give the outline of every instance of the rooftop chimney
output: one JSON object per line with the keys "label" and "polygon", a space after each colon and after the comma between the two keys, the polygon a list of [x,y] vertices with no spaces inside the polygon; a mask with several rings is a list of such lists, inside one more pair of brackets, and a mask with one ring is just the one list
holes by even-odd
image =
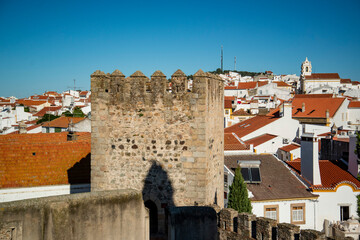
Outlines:
{"label": "rooftop chimney", "polygon": [[282,117],[283,117],[291,119],[292,117],[292,103],[290,102],[284,102],[282,106],[282,115],[281,113]]}
{"label": "rooftop chimney", "polygon": [[305,103],[302,103],[302,110],[300,111],[305,112]]}
{"label": "rooftop chimney", "polygon": [[356,135],[350,135],[349,140],[349,155],[348,170],[356,179],[358,175],[358,157],[356,153],[355,152],[357,139]]}
{"label": "rooftop chimney", "polygon": [[301,175],[313,185],[321,185],[321,180],[318,155],[319,151],[318,150],[319,146],[318,143],[318,139],[315,135],[314,133],[303,133],[302,137],[301,138]]}
{"label": "rooftop chimney", "polygon": [[26,134],[27,132],[26,126],[27,127],[25,123],[24,122],[20,122],[19,125],[19,134]]}

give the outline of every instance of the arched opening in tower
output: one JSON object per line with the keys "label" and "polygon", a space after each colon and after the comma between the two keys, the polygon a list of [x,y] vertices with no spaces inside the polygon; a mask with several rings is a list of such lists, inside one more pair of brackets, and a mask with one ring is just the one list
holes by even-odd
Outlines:
{"label": "arched opening in tower", "polygon": [[149,209],[150,221],[150,235],[153,235],[157,233],[158,231],[158,210],[156,205],[153,201],[149,200],[148,200],[144,203],[145,205],[145,207]]}

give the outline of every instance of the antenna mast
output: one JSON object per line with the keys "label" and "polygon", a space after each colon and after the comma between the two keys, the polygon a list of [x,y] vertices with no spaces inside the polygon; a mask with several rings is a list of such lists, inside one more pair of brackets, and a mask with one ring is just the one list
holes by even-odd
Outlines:
{"label": "antenna mast", "polygon": [[234,58],[234,71],[236,71],[236,55]]}
{"label": "antenna mast", "polygon": [[223,73],[223,47],[221,44],[221,70]]}

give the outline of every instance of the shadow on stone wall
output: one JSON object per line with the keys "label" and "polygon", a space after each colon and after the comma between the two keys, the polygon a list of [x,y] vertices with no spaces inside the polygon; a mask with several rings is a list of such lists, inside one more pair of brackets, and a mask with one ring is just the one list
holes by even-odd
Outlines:
{"label": "shadow on stone wall", "polygon": [[90,184],[91,174],[91,167],[90,163],[91,155],[90,153],[85,157],[80,160],[80,161],[75,163],[72,167],[67,170],[68,177],[68,181],[70,185],[70,193],[72,194],[73,193],[88,192],[91,190],[88,188],[79,188],[78,184]]}
{"label": "shadow on stone wall", "polygon": [[174,206],[173,193],[174,192],[172,184],[169,178],[168,174],[163,168],[157,161],[153,160],[150,168],[144,181],[144,186],[142,192],[145,205],[149,210],[150,220],[150,233],[151,239],[161,239],[167,236],[167,225],[168,208]]}

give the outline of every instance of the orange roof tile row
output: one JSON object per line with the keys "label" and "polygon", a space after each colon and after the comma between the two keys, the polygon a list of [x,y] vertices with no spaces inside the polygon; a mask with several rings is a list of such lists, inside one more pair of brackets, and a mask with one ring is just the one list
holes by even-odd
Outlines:
{"label": "orange roof tile row", "polygon": [[333,98],[333,94],[297,94],[293,97],[296,98]]}
{"label": "orange roof tile row", "polygon": [[340,79],[340,83],[342,84],[346,84],[347,83],[351,84],[351,79]]}
{"label": "orange roof tile row", "polygon": [[236,124],[229,127],[225,128],[225,133],[234,133],[239,137],[241,138],[258,129],[279,119],[273,116],[263,115],[259,115],[252,118],[248,119]]}
{"label": "orange roof tile row", "polygon": [[67,117],[63,116],[59,118],[57,118],[49,122],[44,123],[43,126],[46,127],[55,127],[66,128],[70,125],[69,124],[71,120],[73,124],[77,123],[85,119],[84,117]]}
{"label": "orange roof tile row", "polygon": [[[326,116],[326,110],[329,110],[329,117],[333,117],[343,102],[344,102],[345,98],[299,98],[295,97],[292,102],[293,109],[292,110],[292,114],[293,118],[325,118]],[[305,110],[306,111],[302,112],[302,107],[304,103],[305,105]]]}
{"label": "orange roof tile row", "polygon": [[[334,190],[339,184],[344,183],[348,183],[354,186],[355,190],[360,188],[360,182],[348,172],[344,170],[334,163],[328,160],[319,160],[319,161],[321,180],[322,185],[312,185],[311,188],[315,190],[329,189]],[[298,174],[301,174],[301,161],[292,161],[290,162],[286,162],[289,166],[295,170]]]}
{"label": "orange roof tile row", "polygon": [[41,110],[32,116],[37,116],[41,117],[45,115],[47,113],[52,111],[56,111],[61,109],[61,106],[52,106],[48,107],[45,107]]}
{"label": "orange roof tile row", "polygon": [[238,150],[250,150],[249,145],[241,143],[234,135],[235,134],[229,133],[225,133],[224,136],[224,149],[225,151]]}
{"label": "orange roof tile row", "polygon": [[235,99],[235,96],[224,96],[224,100],[228,100],[235,101],[236,97]]}
{"label": "orange roof tile row", "polygon": [[243,109],[239,109],[239,110],[233,112],[233,116],[252,116],[252,115]]}
{"label": "orange roof tile row", "polygon": [[230,100],[224,100],[224,108],[227,109],[231,109],[232,107],[232,101]]}
{"label": "orange roof tile row", "polygon": [[265,133],[265,134],[252,138],[246,141],[245,142],[245,143],[250,145],[251,143],[255,147],[264,143],[278,136],[274,135],[271,134]]}
{"label": "orange roof tile row", "polygon": [[360,108],[360,101],[351,101],[348,106],[348,108]]}
{"label": "orange roof tile row", "polygon": [[225,90],[242,89],[254,89],[254,88],[262,86],[268,84],[268,81],[262,81],[258,82],[242,82],[238,83],[238,86],[236,87],[229,86],[225,87]]}
{"label": "orange roof tile row", "polygon": [[282,150],[286,152],[291,152],[293,150],[300,148],[300,145],[292,143],[292,144],[287,145],[280,148]]}
{"label": "orange roof tile row", "polygon": [[277,87],[292,87],[292,86],[284,82],[280,81],[276,81],[272,82],[277,84]]}
{"label": "orange roof tile row", "polygon": [[336,79],[340,79],[340,77],[338,73],[314,73],[309,76],[305,76],[306,79],[309,80],[321,80]]}
{"label": "orange roof tile row", "polygon": [[41,105],[47,103],[47,101],[36,100],[22,99],[20,100],[18,100],[17,103],[19,104],[23,104],[25,106],[36,106]]}
{"label": "orange roof tile row", "polygon": [[77,141],[67,141],[67,131],[60,133],[17,134],[11,135],[1,135],[0,138],[0,169],[0,188],[27,187],[76,183],[89,183],[90,179],[90,154],[91,148],[90,133],[77,133],[79,136]]}

